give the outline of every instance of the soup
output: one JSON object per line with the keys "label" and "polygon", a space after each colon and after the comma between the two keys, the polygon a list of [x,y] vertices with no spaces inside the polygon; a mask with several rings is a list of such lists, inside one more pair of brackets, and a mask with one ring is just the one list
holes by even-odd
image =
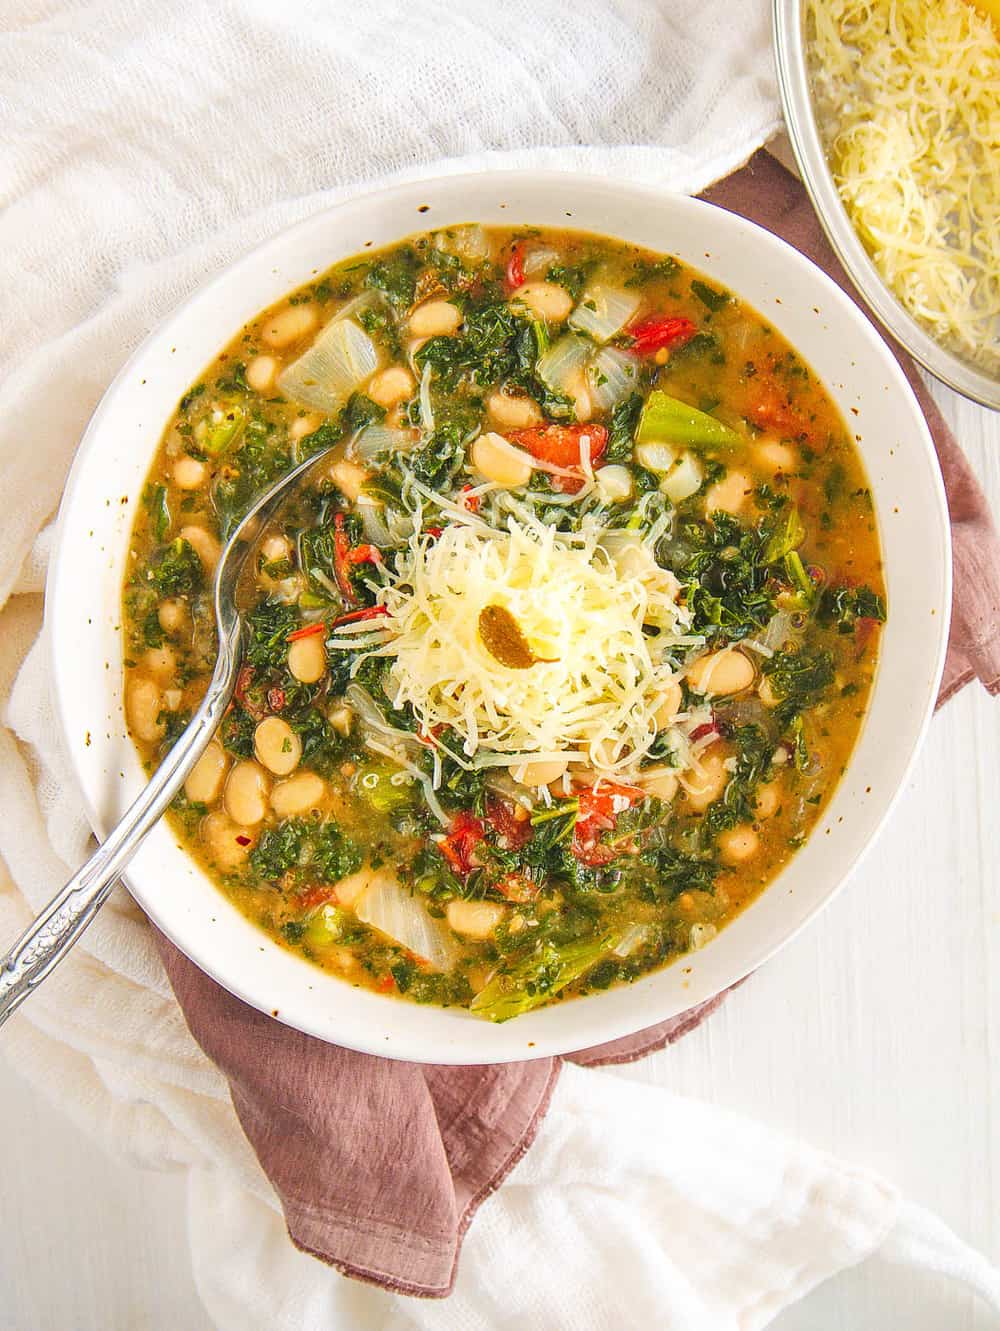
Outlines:
{"label": "soup", "polygon": [[419,1002],[463,1006],[492,1021],[634,979],[705,944],[770,881],[807,837],[844,768],[864,718],[885,610],[876,522],[859,455],[832,401],[792,348],[752,308],[671,257],[577,232],[465,226],[430,232],[341,263],[249,323],[182,398],[158,449],[134,528],[124,596],[126,711],[132,735],[150,769],[160,761],[203,696],[216,656],[210,582],[223,543],[259,491],[308,455],[329,449],[262,536],[243,581],[247,648],[231,709],[169,814],[180,839],[238,908],[281,944],[351,983]]}

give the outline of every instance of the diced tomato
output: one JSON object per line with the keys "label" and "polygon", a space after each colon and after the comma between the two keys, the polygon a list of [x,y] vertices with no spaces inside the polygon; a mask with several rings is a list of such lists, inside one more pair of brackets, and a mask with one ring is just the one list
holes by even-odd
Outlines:
{"label": "diced tomato", "polygon": [[426,533],[435,539],[438,539],[443,533],[443,528],[435,526],[430,526],[425,529]]}
{"label": "diced tomato", "polygon": [[519,904],[530,902],[536,897],[540,889],[540,884],[523,874],[512,872],[507,874],[492,886],[507,900]]}
{"label": "diced tomato", "polygon": [[472,513],[478,513],[481,503],[481,496],[472,493],[473,488],[470,483],[461,487],[459,502],[460,506]]}
{"label": "diced tomato", "polygon": [[721,733],[718,724],[714,720],[706,722],[694,728],[689,735],[689,741],[694,742],[713,734],[717,736]]}
{"label": "diced tomato", "polygon": [[396,986],[395,978],[389,973],[380,978],[377,982],[376,987],[377,991],[381,993],[387,993],[393,990]]}
{"label": "diced tomato", "polygon": [[296,908],[301,911],[311,910],[331,900],[336,895],[334,886],[327,884],[318,884],[304,889],[295,895],[294,903]]}
{"label": "diced tomato", "polygon": [[433,740],[439,736],[445,728],[444,724],[440,724],[427,729],[422,727],[417,730],[416,737],[421,743],[430,746]]}
{"label": "diced tomato", "polygon": [[261,720],[266,714],[264,707],[250,697],[250,692],[255,676],[255,667],[245,664],[239,671],[234,691],[234,695],[239,702],[254,719]]}
{"label": "diced tomato", "polygon": [[654,316],[626,330],[633,339],[632,351],[641,356],[647,356],[665,348],[685,345],[696,333],[696,326],[692,320],[681,316]]}
{"label": "diced tomato", "polygon": [[510,292],[514,291],[524,285],[525,281],[523,262],[523,246],[515,245],[507,262],[505,277],[506,288]]}
{"label": "diced tomato", "polygon": [[465,877],[476,867],[474,856],[475,847],[485,838],[485,829],[480,819],[468,812],[462,812],[455,816],[446,837],[438,843],[438,848],[458,875]]}
{"label": "diced tomato", "polygon": [[811,423],[800,407],[796,404],[787,390],[779,385],[770,369],[762,369],[749,381],[749,399],[746,415],[758,428],[774,430],[784,437],[809,440],[813,438]]}
{"label": "diced tomato", "polygon": [[863,616],[857,619],[854,627],[855,649],[856,659],[860,660],[879,625],[880,621],[872,617]]}
{"label": "diced tomato", "polygon": [[625,800],[628,806],[643,802],[647,792],[636,786],[609,781],[581,790],[578,797],[578,810],[572,844],[572,853],[583,863],[595,867],[609,863],[621,854],[621,848],[602,844],[599,840],[600,832],[614,829],[618,813],[615,807],[619,801]]}
{"label": "diced tomato", "polygon": [[[508,437],[510,441],[522,447],[538,460],[567,469],[580,468],[581,447],[589,448],[590,465],[596,464],[607,449],[608,431],[604,425],[587,423],[572,425],[550,424],[512,432]],[[566,493],[575,493],[584,483],[581,475],[570,477],[552,475],[553,487]]]}
{"label": "diced tomato", "polygon": [[286,641],[291,642],[296,641],[318,635],[326,631],[326,625],[324,621],[318,621],[293,631],[287,635]]}
{"label": "diced tomato", "polygon": [[489,795],[486,806],[486,819],[497,835],[502,849],[513,850],[519,849],[531,839],[532,831],[530,818],[518,819],[515,814],[513,806],[506,801]]}

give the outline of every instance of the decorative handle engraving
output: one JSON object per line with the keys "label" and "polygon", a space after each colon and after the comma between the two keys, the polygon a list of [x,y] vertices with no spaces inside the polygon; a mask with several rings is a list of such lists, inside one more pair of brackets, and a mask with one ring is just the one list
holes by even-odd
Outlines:
{"label": "decorative handle engraving", "polygon": [[222,638],[216,668],[205,698],[191,722],[151,780],[96,852],[76,873],[24,933],[0,964],[0,1026],[63,957],[96,915],[149,831],[160,819],[212,737],[232,695],[238,661],[240,626],[235,619],[229,633]]}

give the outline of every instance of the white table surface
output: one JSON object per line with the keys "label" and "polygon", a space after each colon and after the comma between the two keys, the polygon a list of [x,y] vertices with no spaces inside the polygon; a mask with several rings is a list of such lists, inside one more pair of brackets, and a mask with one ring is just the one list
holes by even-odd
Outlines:
{"label": "white table surface", "polygon": [[[936,718],[921,759],[896,811],[861,873],[811,928],[738,992],[711,1021],[667,1053],[613,1074],[668,1084],[675,1090],[722,1103],[885,1174],[906,1194],[936,1211],[964,1237],[1000,1263],[1000,941],[1000,706],[974,685]],[[210,1326],[193,1289],[187,1255],[182,1176],[144,1173],[110,1157],[14,1078],[0,1094],[0,1180],[4,1224],[0,1247],[0,1329],[10,1331],[202,1331]],[[773,1324],[781,1331],[858,1331],[862,1328],[965,1331],[997,1323],[952,1286],[911,1275],[875,1261],[832,1280]],[[935,393],[1000,513],[1000,418],[939,388]]]}

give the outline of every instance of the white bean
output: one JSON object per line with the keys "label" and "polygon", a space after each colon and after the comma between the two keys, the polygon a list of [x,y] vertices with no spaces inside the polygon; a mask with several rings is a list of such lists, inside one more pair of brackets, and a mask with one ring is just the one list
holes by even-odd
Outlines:
{"label": "white bean", "polygon": [[489,415],[501,431],[529,428],[542,423],[542,413],[537,403],[531,397],[512,397],[495,389],[487,398],[486,405]]}
{"label": "white bean", "polygon": [[516,781],[525,786],[532,788],[537,788],[548,785],[562,776],[566,772],[568,765],[568,759],[563,758],[547,761],[536,761],[523,764],[510,769],[511,774]]}
{"label": "white bean", "polygon": [[271,803],[275,813],[281,818],[300,814],[318,807],[325,795],[327,789],[322,779],[312,772],[300,772],[276,784],[271,791]]}
{"label": "white bean", "polygon": [[237,763],[230,772],[225,786],[224,799],[225,810],[233,821],[243,826],[252,826],[262,821],[267,811],[269,788],[269,779],[263,769],[254,761],[246,760]]}
{"label": "white bean", "polygon": [[287,307],[266,319],[263,325],[261,335],[263,342],[271,348],[283,348],[302,338],[316,327],[318,316],[316,308],[308,303]]}
{"label": "white bean", "polygon": [[682,698],[681,686],[676,681],[671,681],[665,688],[662,700],[654,714],[654,720],[658,730],[663,730],[669,727],[673,722],[680,709]]}
{"label": "white bean", "polygon": [[252,848],[256,834],[245,827],[236,823],[222,811],[213,811],[203,819],[200,829],[200,837],[210,857],[218,868],[228,870],[238,867],[246,858]]}
{"label": "white bean", "polygon": [[633,490],[633,482],[632,475],[628,468],[617,464],[613,464],[601,468],[595,472],[596,487],[603,499],[608,502],[617,502],[630,498]]}
{"label": "white bean", "polygon": [[221,553],[221,547],[217,539],[202,526],[190,525],[181,529],[179,533],[180,538],[187,541],[198,556],[206,573],[213,573]]}
{"label": "white bean", "polygon": [[372,881],[373,875],[371,868],[366,866],[338,882],[335,889],[335,894],[339,903],[349,907],[353,906],[370,885]]}
{"label": "white bean", "polygon": [[275,358],[265,355],[260,355],[251,360],[246,368],[245,375],[247,382],[254,391],[262,394],[268,392],[272,387],[279,368],[278,362]]}
{"label": "white bean", "polygon": [[172,635],[179,633],[189,624],[188,607],[182,598],[167,598],[161,602],[158,608],[158,619],[161,629],[166,633]]}
{"label": "white bean", "polygon": [[301,739],[281,717],[271,716],[259,722],[254,733],[254,748],[257,759],[270,771],[276,775],[287,776],[300,762],[302,751]]}
{"label": "white bean", "polygon": [[498,903],[485,901],[453,900],[446,905],[446,916],[449,927],[456,932],[473,938],[484,939],[490,936],[501,922],[506,914],[506,908]]}
{"label": "white bean", "polygon": [[551,322],[561,322],[567,318],[573,307],[573,301],[568,291],[557,284],[543,281],[525,283],[512,295],[512,301],[527,306],[538,318]]}
{"label": "white bean", "polygon": [[715,745],[701,755],[699,761],[702,771],[691,771],[682,779],[688,803],[695,812],[702,812],[721,795],[729,779],[729,774],[724,765],[725,755],[720,746]]}
{"label": "white bean", "polygon": [[754,811],[757,817],[763,820],[772,817],[778,811],[781,801],[781,784],[777,781],[773,781],[759,787],[757,791],[754,806]]}
{"label": "white bean", "polygon": [[755,855],[759,848],[759,839],[757,834],[749,824],[744,824],[720,833],[717,842],[723,863],[733,866],[744,863]]}
{"label": "white bean", "polygon": [[527,485],[531,478],[533,469],[528,459],[513,452],[512,447],[501,435],[491,432],[478,436],[473,444],[471,452],[471,461],[476,470],[487,480],[509,488]]}
{"label": "white bean", "polygon": [[326,654],[322,634],[295,640],[289,645],[287,657],[288,668],[291,674],[301,682],[309,684],[314,683],[321,679],[326,669]]}
{"label": "white bean", "polygon": [[177,458],[172,467],[172,479],[179,488],[186,490],[194,490],[200,488],[205,482],[208,476],[208,468],[203,462],[186,454]]}
{"label": "white bean", "polygon": [[676,795],[678,787],[678,778],[675,772],[667,768],[661,769],[648,769],[643,772],[641,784],[647,794],[666,803],[672,801]]}
{"label": "white bean", "polygon": [[454,334],[462,323],[462,312],[458,307],[446,300],[435,299],[426,302],[411,312],[408,322],[409,332],[414,338],[426,338]]}
{"label": "white bean", "polygon": [[756,671],[747,656],[735,649],[727,648],[699,658],[688,670],[687,679],[691,688],[704,695],[711,697],[727,696],[748,689],[753,683]]}
{"label": "white bean", "polygon": [[189,774],[184,784],[185,793],[188,799],[195,803],[211,804],[217,799],[222,788],[229,762],[228,756],[222,746],[217,740],[212,740]]}
{"label": "white bean", "polygon": [[775,439],[766,439],[758,442],[754,448],[754,458],[758,466],[773,473],[779,472],[790,473],[795,471],[798,464],[798,455],[794,448]]}
{"label": "white bean", "polygon": [[731,470],[725,476],[710,487],[705,495],[705,512],[709,514],[716,510],[736,514],[745,507],[749,494],[753,491],[753,484],[746,472],[739,470]]}
{"label": "white bean", "polygon": [[322,417],[316,414],[306,414],[295,419],[289,427],[289,437],[294,443],[316,431],[322,423]]}
{"label": "white bean", "polygon": [[159,647],[148,649],[143,655],[141,664],[147,673],[161,682],[169,681],[176,673],[177,661],[176,653],[168,643]]}
{"label": "white bean", "polygon": [[331,466],[329,474],[331,479],[345,497],[352,502],[357,500],[365,483],[368,479],[369,472],[357,464],[342,458]]}
{"label": "white bean", "polygon": [[153,680],[146,676],[131,674],[126,685],[126,714],[133,733],[140,741],[152,743],[162,738],[165,730],[165,722],[162,717],[164,702],[161,690]]}
{"label": "white bean", "polygon": [[393,365],[375,375],[370,382],[367,389],[367,396],[379,405],[387,409],[413,396],[415,385],[413,377],[407,369],[401,366]]}

